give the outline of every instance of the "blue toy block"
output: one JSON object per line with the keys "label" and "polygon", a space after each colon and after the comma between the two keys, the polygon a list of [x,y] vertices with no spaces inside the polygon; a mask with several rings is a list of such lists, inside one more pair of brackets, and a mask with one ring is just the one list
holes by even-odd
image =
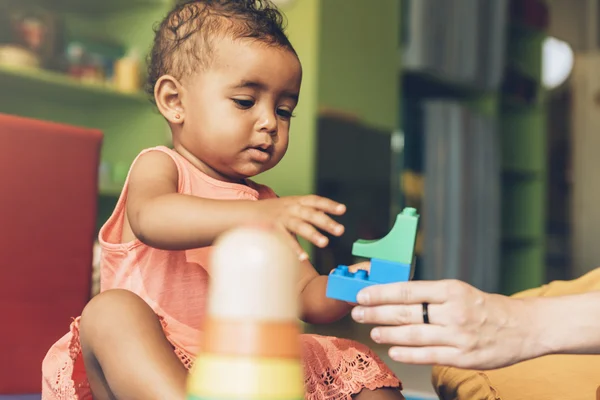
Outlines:
{"label": "blue toy block", "polygon": [[384,284],[389,283],[409,281],[412,274],[412,266],[409,264],[401,263],[373,258],[371,261],[369,280],[378,283]]}
{"label": "blue toy block", "polygon": [[326,293],[327,297],[349,302],[355,303],[358,292],[366,287],[374,285],[408,281],[412,279],[414,270],[414,258],[413,254],[416,239],[419,216],[416,209],[407,206],[397,217],[396,221],[390,232],[382,238],[377,240],[358,240],[353,244],[352,255],[371,259],[371,265],[370,272],[364,271],[350,272],[348,266],[339,266],[329,275]]}
{"label": "blue toy block", "polygon": [[358,292],[366,287],[378,284],[370,280],[367,271],[361,270],[354,273],[350,272],[347,266],[339,266],[329,275],[326,293],[326,297],[348,302],[356,303],[356,300]]}
{"label": "blue toy block", "polygon": [[364,270],[360,270],[354,273],[350,272],[348,266],[339,266],[329,275],[326,293],[326,297],[349,302],[356,303],[356,297],[359,291],[366,287],[378,284],[384,284],[397,282],[408,281],[411,277],[411,265],[376,259],[371,259],[370,273]]}

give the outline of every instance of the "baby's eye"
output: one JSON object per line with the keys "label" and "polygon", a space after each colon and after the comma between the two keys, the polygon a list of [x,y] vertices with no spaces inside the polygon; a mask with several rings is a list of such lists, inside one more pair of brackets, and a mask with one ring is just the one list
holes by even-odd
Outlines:
{"label": "baby's eye", "polygon": [[255,103],[255,101],[254,100],[246,99],[232,99],[235,104],[239,107],[243,109],[248,109],[252,107]]}
{"label": "baby's eye", "polygon": [[288,119],[294,117],[293,113],[290,111],[286,109],[278,109],[277,112],[278,115],[283,118]]}

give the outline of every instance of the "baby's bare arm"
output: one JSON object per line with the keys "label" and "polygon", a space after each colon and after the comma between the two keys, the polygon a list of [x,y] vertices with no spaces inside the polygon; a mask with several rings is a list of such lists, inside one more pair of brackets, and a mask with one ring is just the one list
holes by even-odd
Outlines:
{"label": "baby's bare arm", "polygon": [[178,176],[176,165],[169,156],[161,152],[148,152],[140,157],[133,167],[130,175],[127,202],[127,218],[134,236],[146,244],[156,248],[168,250],[181,250],[209,246],[221,233],[238,226],[248,224],[271,224],[282,232],[289,240],[291,247],[297,251],[301,258],[306,255],[293,235],[301,236],[320,247],[325,247],[329,241],[318,229],[337,236],[343,234],[344,228],[327,214],[340,215],[346,211],[344,206],[332,200],[315,195],[287,197],[257,201],[241,200],[216,200],[181,194],[177,192]]}
{"label": "baby's bare arm", "polygon": [[127,200],[127,216],[133,233],[139,240],[152,247],[169,250],[179,250],[209,246],[222,233],[240,224],[258,222],[260,217],[252,201],[235,201],[206,199],[177,193],[178,181],[177,167],[169,156],[161,152],[148,152],[140,157],[131,170]]}
{"label": "baby's bare arm", "polygon": [[326,291],[328,276],[319,275],[312,265],[309,261],[304,261],[301,267],[301,278],[299,283],[300,301],[300,319],[307,323],[314,324],[325,324],[334,322],[346,316],[350,311],[353,306],[348,303],[326,297]]}

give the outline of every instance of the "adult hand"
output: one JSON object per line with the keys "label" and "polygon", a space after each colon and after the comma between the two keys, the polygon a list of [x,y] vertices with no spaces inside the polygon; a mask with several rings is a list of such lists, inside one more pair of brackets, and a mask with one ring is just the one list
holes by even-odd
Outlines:
{"label": "adult hand", "polygon": [[[484,369],[498,368],[540,355],[531,323],[533,321],[535,301],[485,293],[463,282],[455,280],[437,281],[414,281],[372,286],[362,290],[357,297],[359,305],[353,309],[352,316],[359,323],[380,325],[371,330],[371,337],[376,343],[391,344],[389,355],[395,361],[412,364],[430,364],[454,366],[461,368]],[[428,303],[428,324],[424,323],[424,303]]]}

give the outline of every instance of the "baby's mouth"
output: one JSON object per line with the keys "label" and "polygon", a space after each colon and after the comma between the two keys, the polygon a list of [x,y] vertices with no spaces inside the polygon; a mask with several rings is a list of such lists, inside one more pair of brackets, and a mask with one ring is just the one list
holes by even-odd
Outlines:
{"label": "baby's mouth", "polygon": [[273,150],[273,146],[271,145],[265,146],[267,145],[261,145],[259,146],[251,146],[246,149],[251,158],[255,161],[260,163],[267,162],[271,157]]}
{"label": "baby's mouth", "polygon": [[271,144],[260,144],[262,145],[254,146],[250,146],[249,149],[254,149],[266,154],[271,155],[273,151],[273,145]]}

